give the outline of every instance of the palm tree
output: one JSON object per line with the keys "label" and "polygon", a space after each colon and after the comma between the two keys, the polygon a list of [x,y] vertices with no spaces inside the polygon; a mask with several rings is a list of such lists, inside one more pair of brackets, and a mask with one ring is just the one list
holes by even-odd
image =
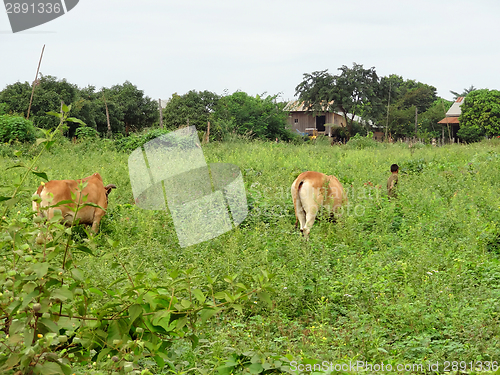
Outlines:
{"label": "palm tree", "polygon": [[472,84],[469,89],[464,89],[463,93],[460,94],[454,91],[450,90],[450,94],[451,92],[454,96],[454,100],[455,100],[459,97],[464,97],[471,92],[477,90]]}

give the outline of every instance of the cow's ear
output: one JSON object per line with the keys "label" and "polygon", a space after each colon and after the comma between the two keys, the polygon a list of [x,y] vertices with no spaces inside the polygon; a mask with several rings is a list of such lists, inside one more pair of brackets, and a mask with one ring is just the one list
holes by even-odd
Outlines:
{"label": "cow's ear", "polygon": [[106,195],[110,195],[108,194],[110,193],[112,189],[116,189],[116,185],[112,184],[110,184],[106,186],[105,185]]}

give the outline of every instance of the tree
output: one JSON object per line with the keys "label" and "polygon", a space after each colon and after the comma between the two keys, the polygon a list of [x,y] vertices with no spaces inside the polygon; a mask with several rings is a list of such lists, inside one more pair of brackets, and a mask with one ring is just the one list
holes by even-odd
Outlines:
{"label": "tree", "polygon": [[209,91],[199,91],[192,90],[182,96],[174,93],[171,98],[167,103],[163,113],[165,126],[170,129],[176,129],[187,124],[196,126],[197,130],[206,131],[207,127],[207,122],[212,120],[213,113],[220,98],[217,94]]}
{"label": "tree", "polygon": [[123,122],[125,129],[125,133],[129,133],[130,130],[139,130],[151,126],[159,120],[159,114],[158,105],[156,101],[144,95],[144,92],[128,81],[121,85],[116,85],[109,88],[103,88],[99,94],[98,99],[106,102],[108,107],[114,104],[117,109],[116,114],[121,113],[119,120]]}
{"label": "tree", "polygon": [[467,90],[467,88],[463,90],[464,91],[460,94],[457,92],[450,90],[450,94],[451,92],[454,96],[454,100],[455,100],[459,97],[465,97],[470,93],[473,91],[477,90],[476,89],[472,84]]}
{"label": "tree", "polygon": [[379,87],[379,80],[374,67],[365,70],[362,65],[354,63],[352,69],[344,65],[339,69],[341,73],[335,76],[330,75],[327,70],[314,72],[311,74],[304,74],[304,79],[295,89],[300,101],[313,112],[337,112],[342,114],[345,120],[348,134],[351,135],[353,122],[356,115],[360,116],[366,114],[372,116],[381,113],[383,107],[381,99],[377,94]]}
{"label": "tree", "polygon": [[[65,104],[70,104],[75,101],[79,94],[79,90],[77,86],[69,83],[65,79],[59,80],[55,77],[49,75],[45,76],[42,75],[35,87],[32,105],[30,115],[30,120],[38,127],[47,129],[54,128],[58,125],[57,119],[45,114],[50,111],[59,112],[62,100]],[[27,82],[18,82],[7,86],[0,94],[0,101],[7,104],[9,111],[26,117],[32,90],[32,86]]]}
{"label": "tree", "polygon": [[470,92],[465,98],[464,102],[461,106],[461,114],[459,118],[460,126],[458,136],[468,142],[477,141],[484,135],[491,136],[496,136],[500,135],[500,91],[496,90],[481,89]]}
{"label": "tree", "polygon": [[231,95],[225,96],[219,100],[214,116],[216,124],[221,132],[234,132],[241,135],[246,135],[263,139],[289,139],[289,134],[286,128],[287,124],[287,113],[283,110],[286,103],[278,103],[276,100],[277,96],[271,96],[269,95],[264,98],[258,95],[254,97],[243,92],[237,91]]}

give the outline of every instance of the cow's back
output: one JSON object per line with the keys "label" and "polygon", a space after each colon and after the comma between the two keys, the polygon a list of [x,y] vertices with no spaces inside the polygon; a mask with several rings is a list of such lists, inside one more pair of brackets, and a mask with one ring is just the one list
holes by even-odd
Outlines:
{"label": "cow's back", "polygon": [[[46,207],[51,206],[63,201],[70,200],[74,202],[47,209],[44,215],[49,219],[53,218],[55,210],[60,210],[64,219],[69,223],[73,222],[75,213],[71,208],[74,209],[77,203],[81,206],[78,211],[77,216],[81,224],[89,224],[95,226],[96,218],[98,223],[103,215],[107,207],[107,202],[106,193],[102,179],[98,173],[93,173],[95,174],[79,180],[52,180],[42,185],[38,188],[37,193],[41,198],[40,207]],[[83,206],[86,202],[97,204],[104,209],[90,206]],[[81,192],[79,190],[83,182],[86,185]],[[36,212],[39,209],[33,205]]]}

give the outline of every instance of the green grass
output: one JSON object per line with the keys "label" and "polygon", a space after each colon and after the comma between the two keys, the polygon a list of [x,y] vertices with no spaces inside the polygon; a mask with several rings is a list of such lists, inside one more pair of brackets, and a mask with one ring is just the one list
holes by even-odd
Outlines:
{"label": "green grass", "polygon": [[[240,167],[244,177],[250,214],[240,227],[215,239],[185,248],[179,246],[170,216],[166,212],[146,211],[135,207],[128,174],[128,154],[115,151],[112,143],[101,141],[94,144],[64,144],[43,155],[38,166],[52,179],[79,178],[99,171],[106,184],[113,183],[118,187],[111,193],[108,212],[102,222],[96,257],[89,257],[86,267],[96,286],[104,288],[121,275],[119,269],[111,269],[103,258],[108,237],[120,242],[122,260],[135,270],[158,274],[161,280],[169,269],[195,267],[197,274],[216,276],[253,274],[261,268],[275,274],[272,308],[256,300],[252,307],[212,319],[203,332],[203,344],[194,350],[180,342],[173,361],[179,370],[194,368],[210,370],[223,363],[230,354],[250,351],[291,355],[296,361],[306,358],[342,363],[359,360],[371,363],[419,363],[453,361],[494,361],[500,359],[500,263],[500,184],[500,143],[491,141],[470,145],[419,148],[412,151],[404,144],[380,145],[360,150],[328,145],[293,145],[280,143],[244,142],[205,145],[203,149],[208,163],[231,163]],[[304,241],[297,230],[289,188],[296,176],[307,169],[336,175],[349,192],[349,204],[341,218],[334,224],[324,220],[315,222],[308,242]],[[400,165],[399,199],[387,201],[385,186],[392,162]],[[29,198],[40,181],[33,175],[27,183],[31,190],[10,214],[30,217]],[[3,148],[0,169],[16,164],[15,157]],[[9,183],[19,171],[12,169],[0,176],[0,185]]]}

